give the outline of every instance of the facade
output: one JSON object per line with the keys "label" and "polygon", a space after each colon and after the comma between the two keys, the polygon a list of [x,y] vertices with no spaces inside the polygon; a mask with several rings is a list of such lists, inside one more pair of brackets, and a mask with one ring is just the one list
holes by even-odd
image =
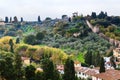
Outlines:
{"label": "facade", "polygon": [[2,19],[1,17],[0,19],[0,25],[5,25],[5,23]]}
{"label": "facade", "polygon": [[24,65],[30,65],[30,58],[26,57],[21,57],[22,61]]}
{"label": "facade", "polygon": [[76,75],[79,77],[77,78],[84,79],[91,79],[94,80],[92,79],[96,80],[94,78],[94,75],[99,74],[99,70],[93,68],[93,69],[85,67],[77,67],[76,69],[75,67]]}
{"label": "facade", "polygon": [[58,71],[60,74],[64,74],[64,65],[57,65],[56,67]]}
{"label": "facade", "polygon": [[120,58],[120,48],[115,48],[117,49],[113,49],[113,56],[117,58]]}
{"label": "facade", "polygon": [[111,63],[110,58],[112,57],[104,57],[105,65],[106,70],[109,69],[114,69],[114,68]]}

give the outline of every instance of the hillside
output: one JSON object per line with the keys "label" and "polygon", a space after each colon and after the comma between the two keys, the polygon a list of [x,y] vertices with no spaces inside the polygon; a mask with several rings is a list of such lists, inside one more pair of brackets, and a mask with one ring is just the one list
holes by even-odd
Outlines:
{"label": "hillside", "polygon": [[[102,54],[105,54],[108,49],[110,48],[111,44],[106,40],[102,38],[95,33],[93,33],[91,29],[90,29],[86,23],[86,17],[80,16],[76,16],[69,18],[66,20],[65,16],[61,19],[54,19],[48,18],[45,20],[41,22],[24,22],[14,23],[11,25],[9,25],[1,26],[0,29],[1,36],[8,36],[19,37],[22,43],[25,41],[25,37],[30,36],[28,35],[33,35],[33,38],[31,39],[35,38],[36,34],[39,32],[41,32],[44,36],[44,38],[40,40],[36,40],[29,44],[35,45],[46,46],[57,48],[63,49],[62,50],[69,54],[73,54],[77,55],[81,52],[83,53],[90,50],[90,52],[91,50],[94,54],[96,51]],[[28,40],[27,42],[29,42]]]}

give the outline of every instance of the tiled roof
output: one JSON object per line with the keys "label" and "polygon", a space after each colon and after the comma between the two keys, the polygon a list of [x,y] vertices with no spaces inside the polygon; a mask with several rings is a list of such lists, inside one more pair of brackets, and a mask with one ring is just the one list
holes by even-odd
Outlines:
{"label": "tiled roof", "polygon": [[94,75],[95,77],[105,80],[119,80],[120,78],[120,71],[111,69],[109,70],[106,71],[106,72]]}
{"label": "tiled roof", "polygon": [[21,57],[22,60],[29,60],[31,58],[25,57]]}
{"label": "tiled roof", "polygon": [[77,67],[79,68],[75,68],[76,72],[80,72],[84,73],[88,75],[92,75],[91,76],[95,75],[99,73],[99,70],[95,69],[91,69],[86,67]]}
{"label": "tiled roof", "polygon": [[57,70],[64,70],[64,65],[58,65],[56,66]]}

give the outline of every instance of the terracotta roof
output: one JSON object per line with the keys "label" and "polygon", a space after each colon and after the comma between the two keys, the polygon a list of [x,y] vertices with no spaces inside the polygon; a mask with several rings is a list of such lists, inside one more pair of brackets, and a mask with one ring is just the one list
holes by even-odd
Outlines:
{"label": "terracotta roof", "polygon": [[25,57],[21,57],[22,60],[29,60],[31,58]]}
{"label": "terracotta roof", "polygon": [[57,65],[56,69],[57,67],[57,70],[64,70],[64,65]]}
{"label": "terracotta roof", "polygon": [[80,62],[78,61],[74,61],[74,64],[80,64]]}
{"label": "terracotta roof", "polygon": [[109,70],[106,71],[106,72],[94,75],[95,77],[105,80],[116,80],[120,79],[120,71],[111,69]]}
{"label": "terracotta roof", "polygon": [[93,69],[85,67],[79,67],[75,68],[76,73],[77,72],[81,72],[84,73],[88,75],[92,75],[91,76],[95,75],[99,73],[99,70],[95,69]]}
{"label": "terracotta roof", "polygon": [[35,70],[39,71],[43,71],[43,69],[42,68],[38,68]]}

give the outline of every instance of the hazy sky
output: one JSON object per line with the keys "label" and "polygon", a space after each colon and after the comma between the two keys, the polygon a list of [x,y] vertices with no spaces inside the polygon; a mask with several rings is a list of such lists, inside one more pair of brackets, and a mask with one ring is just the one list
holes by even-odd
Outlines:
{"label": "hazy sky", "polygon": [[101,11],[107,11],[108,13],[108,15],[120,15],[120,0],[0,0],[0,17],[4,18],[6,16],[10,17],[11,15],[11,17],[16,16],[18,16],[18,18],[23,17],[24,17],[25,20],[37,20],[37,16],[40,15],[41,17],[41,19],[45,19],[45,17],[46,17],[57,18],[55,17],[60,18],[61,16],[61,15],[65,14],[69,16],[71,16],[73,12],[79,12],[77,13],[85,15],[87,14],[91,14],[92,11],[99,13]]}

